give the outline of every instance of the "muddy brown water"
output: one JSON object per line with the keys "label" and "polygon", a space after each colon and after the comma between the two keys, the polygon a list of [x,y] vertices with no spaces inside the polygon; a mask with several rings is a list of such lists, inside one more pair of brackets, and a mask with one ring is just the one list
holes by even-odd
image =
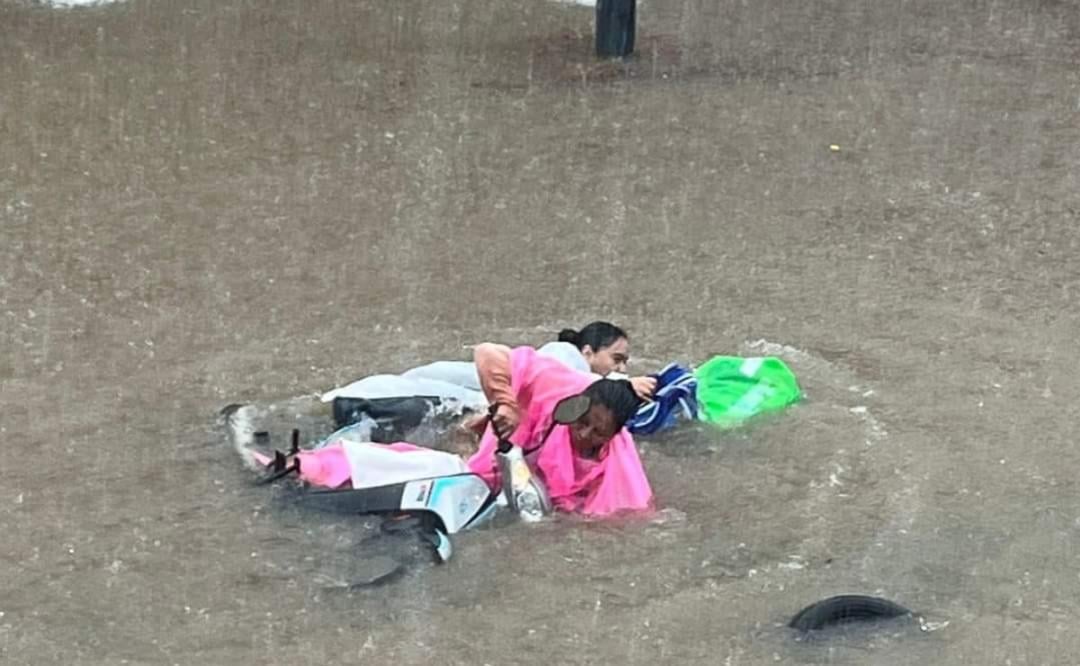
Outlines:
{"label": "muddy brown water", "polygon": [[[1080,210],[1080,6],[1064,1],[742,3],[652,0],[641,3],[637,58],[627,63],[595,63],[590,54],[591,10],[547,2],[142,0],[67,12],[8,0],[0,5],[0,518],[0,655],[5,664],[643,663],[1063,664],[1076,662],[1080,527],[1077,448]],[[275,402],[434,359],[468,357],[464,345],[484,340],[533,344],[598,317],[631,330],[636,370],[703,361],[713,354],[778,354],[792,365],[808,394],[803,405],[733,432],[690,427],[639,442],[661,511],[653,520],[596,524],[567,519],[463,535],[449,565],[417,567],[389,586],[354,592],[327,590],[311,573],[324,559],[363,568],[365,524],[307,520],[248,482],[213,421],[227,401]],[[934,632],[888,630],[823,642],[798,642],[779,625],[805,604],[841,592],[880,593],[949,625]]]}

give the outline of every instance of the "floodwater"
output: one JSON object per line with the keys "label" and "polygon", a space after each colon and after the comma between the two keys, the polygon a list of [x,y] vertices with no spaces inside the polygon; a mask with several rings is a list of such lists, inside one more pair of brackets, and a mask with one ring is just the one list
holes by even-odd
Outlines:
{"label": "floodwater", "polygon": [[[68,11],[0,0],[0,474],[0,659],[6,664],[563,664],[612,663],[1075,664],[1080,587],[1078,295],[1080,273],[1080,7],[1072,0],[757,1],[643,0],[635,59],[621,64],[592,59],[590,9],[540,0],[269,0],[138,0]],[[373,372],[396,371],[434,359],[467,358],[468,343],[542,344],[563,326],[610,319],[629,329],[638,372],[718,354],[781,355],[799,375],[808,399],[791,410],[731,432],[692,427],[639,441],[661,512],[649,520],[591,523],[570,519],[462,534],[450,564],[414,566],[390,585],[350,591],[326,584],[324,559],[362,568],[369,524],[299,515],[270,488],[252,486],[214,421],[226,402],[272,402],[313,394]],[[925,614],[938,631],[890,629],[825,641],[798,641],[780,625],[805,604],[836,593],[880,594]]]}

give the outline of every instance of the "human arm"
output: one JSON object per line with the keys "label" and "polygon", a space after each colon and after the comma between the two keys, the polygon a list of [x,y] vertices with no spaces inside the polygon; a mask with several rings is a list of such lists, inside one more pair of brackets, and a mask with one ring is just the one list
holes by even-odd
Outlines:
{"label": "human arm", "polygon": [[607,379],[626,380],[630,381],[634,389],[635,393],[641,401],[648,401],[653,399],[657,386],[657,379],[652,376],[644,376],[630,377],[623,373],[613,371],[607,375]]}
{"label": "human arm", "polygon": [[657,385],[657,378],[650,376],[640,376],[631,378],[629,380],[638,398],[643,401],[651,400],[656,389]]}
{"label": "human arm", "polygon": [[499,437],[507,437],[513,433],[520,421],[520,409],[511,386],[511,376],[510,347],[492,343],[482,343],[474,348],[474,358],[482,390],[490,403],[496,406],[492,419],[493,428]]}

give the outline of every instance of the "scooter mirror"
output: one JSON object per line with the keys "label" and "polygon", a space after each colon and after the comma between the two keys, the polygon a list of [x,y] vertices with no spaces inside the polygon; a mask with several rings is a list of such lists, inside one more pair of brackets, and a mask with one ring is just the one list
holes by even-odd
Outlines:
{"label": "scooter mirror", "polygon": [[578,421],[588,412],[591,406],[591,397],[580,394],[565,398],[556,405],[553,415],[553,420],[560,425],[569,425]]}

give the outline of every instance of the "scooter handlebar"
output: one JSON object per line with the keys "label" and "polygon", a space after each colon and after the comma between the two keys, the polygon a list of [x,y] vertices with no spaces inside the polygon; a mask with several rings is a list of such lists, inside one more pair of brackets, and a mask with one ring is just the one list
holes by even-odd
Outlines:
{"label": "scooter handlebar", "polygon": [[498,409],[499,403],[493,403],[489,406],[487,418],[488,425],[492,430],[498,439],[497,448],[497,453],[505,454],[509,452],[514,445],[505,437],[501,436],[495,427],[494,422],[494,417]]}

